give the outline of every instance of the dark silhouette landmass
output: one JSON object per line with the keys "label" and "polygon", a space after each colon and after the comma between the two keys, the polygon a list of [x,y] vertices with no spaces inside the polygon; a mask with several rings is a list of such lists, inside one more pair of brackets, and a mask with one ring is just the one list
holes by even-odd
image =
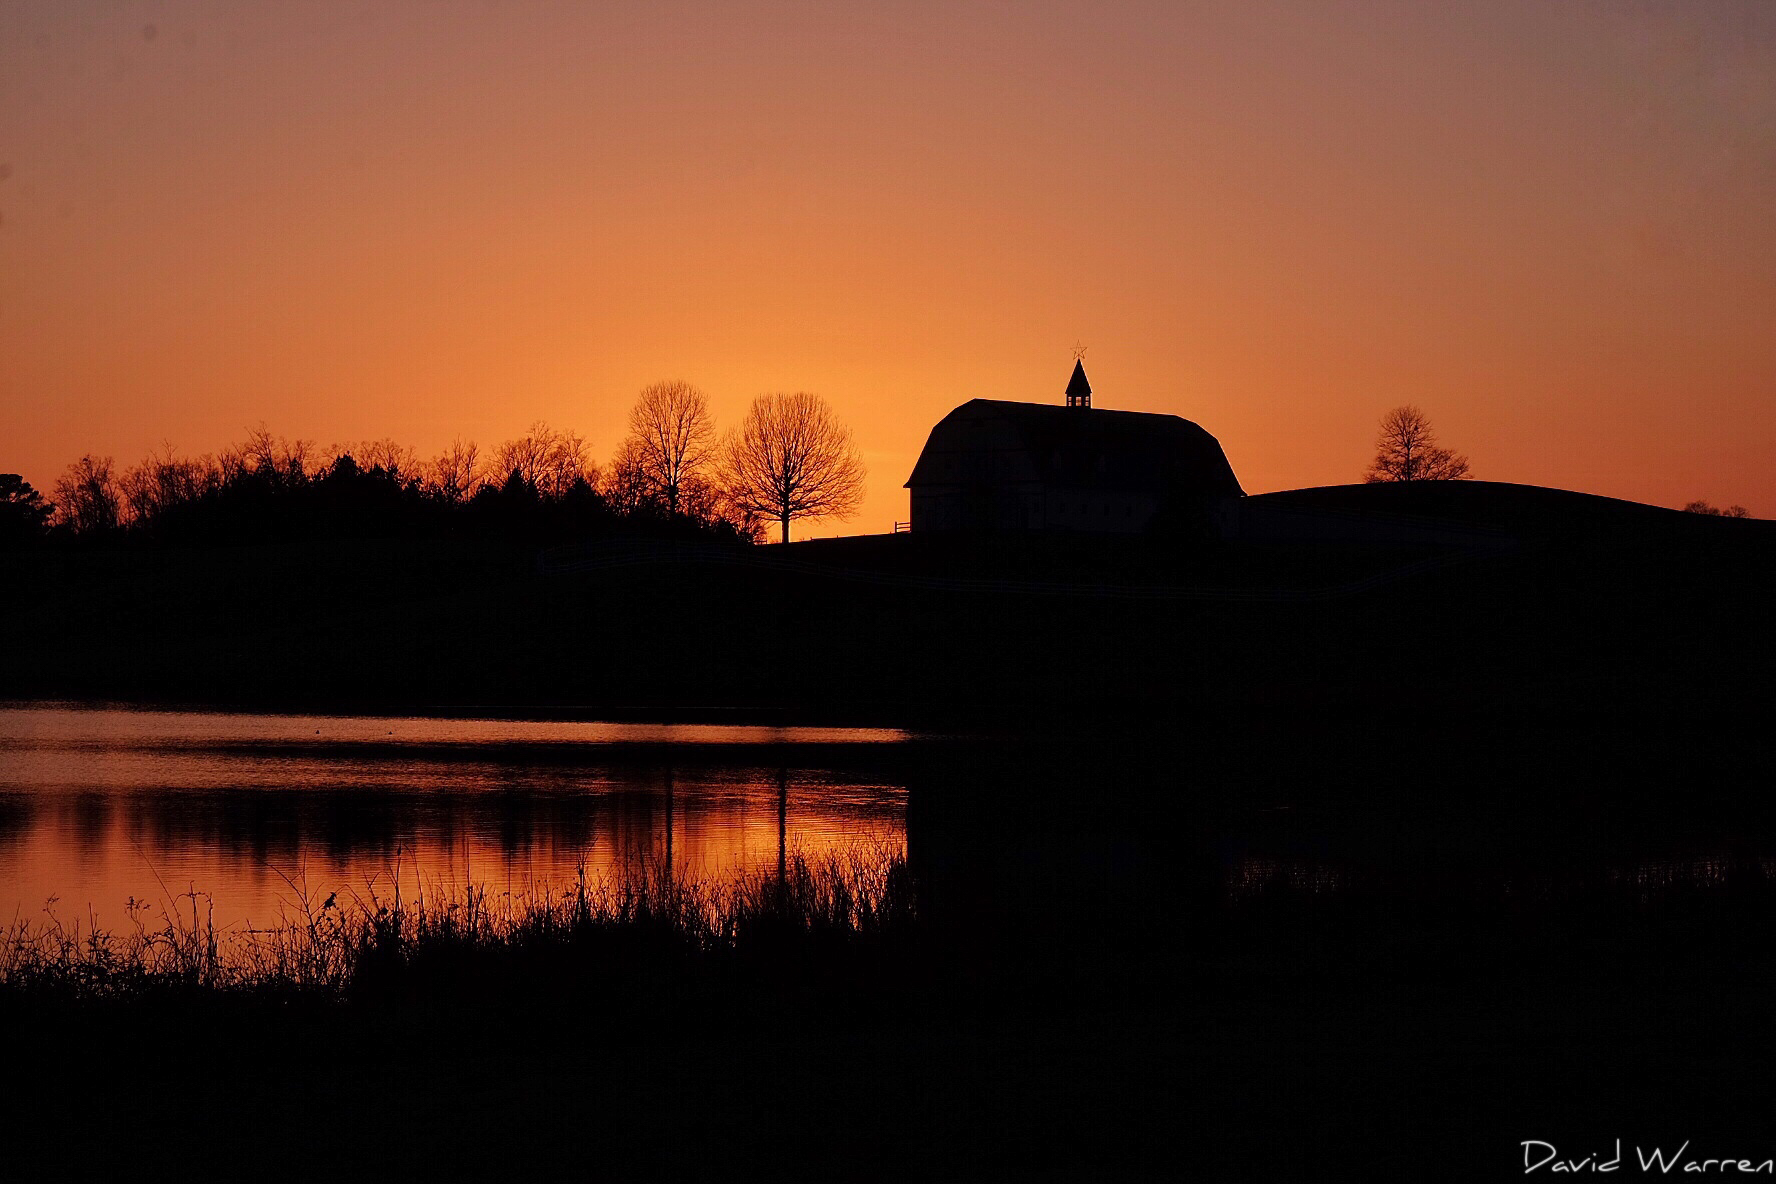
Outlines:
{"label": "dark silhouette landmass", "polygon": [[1250,499],[1253,504],[1300,510],[1328,511],[1377,516],[1407,516],[1444,523],[1461,524],[1529,541],[1567,540],[1575,544],[1608,543],[1610,533],[1634,530],[1677,531],[1686,527],[1681,511],[1598,495],[1537,486],[1473,480],[1390,482],[1308,488],[1258,495]]}
{"label": "dark silhouette landmass", "polygon": [[1478,482],[1418,482],[1302,490],[1242,499],[1248,537],[918,534],[834,539],[764,549],[700,534],[595,533],[550,547],[522,529],[416,537],[295,539],[255,544],[66,547],[6,552],[0,604],[0,694],[315,707],[548,708],[679,717],[701,711],[768,719],[1031,724],[1177,718],[1206,710],[1754,713],[1766,706],[1773,647],[1766,593],[1776,572],[1776,527],[1534,487]]}
{"label": "dark silhouette landmass", "polygon": [[[908,905],[874,928],[823,924],[818,911],[769,905],[718,950],[695,946],[670,914],[641,908],[612,924],[529,928],[520,941],[404,940],[372,923],[341,996],[289,988],[227,993],[188,980],[42,981],[0,991],[14,1076],[29,1083],[16,1162],[136,1163],[142,1146],[91,1115],[128,1115],[192,1176],[264,1163],[267,1123],[294,1129],[279,1162],[291,1175],[607,1171],[618,1175],[921,1178],[1502,1179],[1522,1174],[1521,1139],[1548,1138],[1575,1155],[1691,1139],[1698,1153],[1765,1157],[1776,915],[1776,753],[1768,729],[1776,527],[1529,486],[1416,482],[1301,490],[1242,499],[1232,537],[910,534],[756,548],[699,536],[305,538],[255,544],[37,547],[0,557],[0,693],[326,708],[534,709],[609,717],[899,723],[942,733],[905,745],[755,746],[747,760],[810,761],[866,784],[906,785]],[[299,825],[344,855],[399,843],[386,795],[245,790],[247,824],[199,830],[172,786],[132,797],[148,825],[252,850]],[[462,817],[487,832],[538,825],[580,843],[590,825],[576,782],[538,809],[515,791],[478,793]],[[627,758],[650,772],[685,755],[639,745]],[[525,767],[570,757],[536,746],[502,755]],[[0,845],[32,804],[0,802]]]}

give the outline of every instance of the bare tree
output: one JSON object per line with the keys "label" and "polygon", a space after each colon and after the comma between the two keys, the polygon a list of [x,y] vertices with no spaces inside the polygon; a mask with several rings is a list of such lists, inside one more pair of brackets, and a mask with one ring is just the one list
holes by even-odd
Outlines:
{"label": "bare tree", "polygon": [[601,491],[608,505],[619,514],[632,514],[651,504],[653,497],[653,487],[644,472],[639,442],[632,437],[625,437],[603,476]]}
{"label": "bare tree", "polygon": [[754,537],[757,531],[748,531],[746,527],[751,518],[749,514],[738,508],[726,490],[713,478],[713,463],[711,477],[695,474],[686,477],[680,496],[680,513],[699,523],[707,525],[720,521],[727,521],[749,537]]}
{"label": "bare tree", "polygon": [[458,438],[438,457],[433,461],[431,467],[432,489],[434,494],[450,504],[458,504],[471,497],[481,476],[478,446],[472,442],[465,442]]}
{"label": "bare tree", "polygon": [[125,472],[119,481],[123,509],[132,524],[146,523],[175,506],[194,501],[220,484],[220,472],[209,459],[180,459],[169,442],[165,443],[160,454],[150,456],[137,466]]}
{"label": "bare tree", "polygon": [[113,474],[112,458],[96,458],[89,454],[72,464],[57,482],[55,493],[58,521],[81,534],[110,530],[120,524],[121,499]]}
{"label": "bare tree", "polygon": [[247,441],[238,449],[244,469],[274,486],[300,486],[312,477],[313,444],[309,441],[273,437],[265,426],[250,431]]}
{"label": "bare tree", "polygon": [[1749,512],[1742,506],[1736,504],[1723,508],[1716,507],[1705,500],[1697,500],[1687,504],[1682,508],[1686,512],[1710,516],[1719,516],[1733,518],[1749,518]]}
{"label": "bare tree", "polygon": [[596,470],[588,461],[585,441],[572,431],[558,431],[538,420],[525,436],[506,442],[495,451],[491,467],[494,478],[503,482],[514,474],[544,497],[561,498],[578,482],[596,483]]}
{"label": "bare tree", "polygon": [[629,492],[663,503],[671,516],[681,512],[686,483],[693,482],[714,457],[715,430],[704,393],[681,380],[653,384],[643,389],[630,414],[630,432],[619,452],[617,464],[627,470],[621,479]]}
{"label": "bare tree", "polygon": [[1392,410],[1383,416],[1377,442],[1377,453],[1366,476],[1369,483],[1467,479],[1470,475],[1468,458],[1438,446],[1427,417],[1416,406],[1406,405]]}
{"label": "bare tree", "polygon": [[402,485],[414,484],[422,480],[426,467],[417,451],[390,438],[375,441],[365,441],[359,444],[352,454],[361,471],[370,472],[380,469],[389,478]]}
{"label": "bare tree", "polygon": [[857,511],[862,499],[866,471],[848,430],[819,395],[801,393],[761,395],[754,400],[740,428],[725,443],[722,467],[723,481],[738,510],[750,517],[781,523],[782,541],[788,543],[791,520],[849,517]]}
{"label": "bare tree", "polygon": [[[721,482],[720,459],[719,455],[701,471],[688,473],[682,478],[679,493],[677,515],[705,527],[726,523],[742,536],[757,541],[759,534],[756,517],[738,504]],[[666,508],[668,503],[661,497],[658,488],[646,474],[638,456],[639,446],[633,438],[627,438],[619,449],[606,472],[600,490],[608,506],[618,514],[628,515]]]}

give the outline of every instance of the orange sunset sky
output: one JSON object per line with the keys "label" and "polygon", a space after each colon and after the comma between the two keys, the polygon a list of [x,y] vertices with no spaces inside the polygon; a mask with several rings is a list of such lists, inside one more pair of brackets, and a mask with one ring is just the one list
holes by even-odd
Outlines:
{"label": "orange sunset sky", "polygon": [[1544,484],[1675,506],[1698,497],[1776,517],[1776,3],[1563,0],[1090,3],[279,3],[14,0],[0,7],[0,466],[44,487],[87,450],[130,465],[166,440],[190,454],[214,450],[258,424],[323,445],[391,435],[431,455],[457,434],[490,447],[539,418],[579,430],[606,459],[641,385],[681,377],[705,388],[726,425],[762,390],[821,392],[852,425],[872,474],[863,514],[818,533],[878,531],[907,516],[904,482],[932,423],[971,396],[1060,402],[1076,340],[1086,343],[1096,406],[1184,414],[1218,436],[1248,492],[1360,480],[1382,411],[1413,401],[1483,478]]}

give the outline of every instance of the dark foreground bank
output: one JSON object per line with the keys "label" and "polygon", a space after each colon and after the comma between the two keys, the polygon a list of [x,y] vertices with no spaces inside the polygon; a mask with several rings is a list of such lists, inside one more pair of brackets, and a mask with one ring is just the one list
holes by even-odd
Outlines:
{"label": "dark foreground bank", "polygon": [[434,896],[429,931],[371,912],[299,972],[206,981],[207,943],[192,940],[161,979],[96,986],[45,974],[1,994],[20,1139],[10,1159],[70,1179],[119,1163],[206,1177],[599,1175],[619,1178],[1032,1179],[1522,1179],[1524,1140],[1547,1140],[1577,1158],[1614,1142],[1764,1159],[1776,1153],[1766,1108],[1776,1041],[1776,828],[1770,739],[1728,727],[1576,728],[1520,721],[1417,729],[1210,730],[1161,740],[1107,732],[1088,744],[1029,738],[949,743],[908,769],[907,853],[848,883],[804,866],[765,867],[723,911],[630,895],[582,906],[570,890],[546,917],[519,913],[516,928],[463,926],[461,896]]}
{"label": "dark foreground bank", "polygon": [[935,949],[871,938],[835,944],[797,935],[735,958],[691,957],[639,934],[607,935],[605,948],[459,953],[457,962],[387,973],[373,993],[341,1002],[300,994],[152,990],[99,1003],[7,999],[14,1133],[7,1160],[30,1178],[86,1179],[105,1170],[168,1172],[191,1178],[517,1177],[560,1172],[622,1178],[1039,1179],[1519,1179],[1523,1139],[1594,1151],[1616,1136],[1766,1158],[1774,1153],[1769,1117],[1769,927],[1718,916],[1684,926],[1564,935],[1504,928],[1340,930],[1335,949],[1298,919],[1277,918],[1182,957],[1152,954],[1131,965],[1075,948]]}

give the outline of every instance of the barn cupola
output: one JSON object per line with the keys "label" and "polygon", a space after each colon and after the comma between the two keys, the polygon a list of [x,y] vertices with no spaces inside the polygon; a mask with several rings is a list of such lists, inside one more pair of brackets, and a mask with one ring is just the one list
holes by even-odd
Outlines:
{"label": "barn cupola", "polygon": [[1071,377],[1066,388],[1066,406],[1072,408],[1090,409],[1091,389],[1084,370],[1082,359],[1076,359]]}

